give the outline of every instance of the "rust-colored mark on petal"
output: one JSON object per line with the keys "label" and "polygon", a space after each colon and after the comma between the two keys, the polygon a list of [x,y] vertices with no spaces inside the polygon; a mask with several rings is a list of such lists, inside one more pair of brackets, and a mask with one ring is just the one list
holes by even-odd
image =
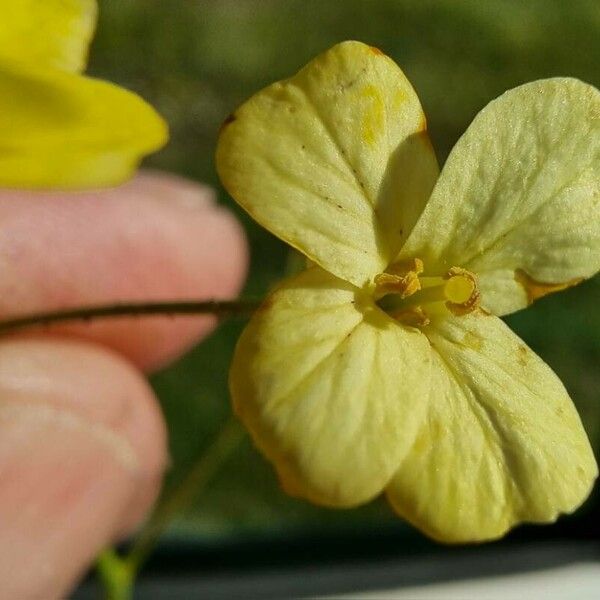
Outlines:
{"label": "rust-colored mark on petal", "polygon": [[417,132],[427,132],[427,121],[426,117],[424,113],[422,113],[420,119],[420,120]]}
{"label": "rust-colored mark on petal", "polygon": [[527,295],[529,304],[542,297],[555,292],[561,291],[576,285],[582,282],[585,278],[576,278],[565,282],[559,283],[540,282],[534,279],[522,269],[516,269],[514,276],[515,280],[523,287]]}
{"label": "rust-colored mark on petal", "polygon": [[521,366],[526,367],[527,365],[529,353],[528,349],[525,345],[521,344],[518,347],[518,361]]}
{"label": "rust-colored mark on petal", "polygon": [[435,150],[432,143],[425,123],[425,129],[419,130],[414,134],[413,138],[425,148],[435,157]]}
{"label": "rust-colored mark on petal", "polygon": [[254,314],[261,314],[266,312],[271,309],[275,302],[274,294],[269,294],[263,301],[256,310]]}
{"label": "rust-colored mark on petal", "polygon": [[369,49],[373,54],[377,55],[381,55],[385,56],[384,52],[382,51],[378,48],[373,46],[369,46]]}
{"label": "rust-colored mark on petal", "polygon": [[235,121],[237,117],[234,113],[232,113],[225,119],[221,126],[219,130],[219,134],[220,133],[230,124]]}

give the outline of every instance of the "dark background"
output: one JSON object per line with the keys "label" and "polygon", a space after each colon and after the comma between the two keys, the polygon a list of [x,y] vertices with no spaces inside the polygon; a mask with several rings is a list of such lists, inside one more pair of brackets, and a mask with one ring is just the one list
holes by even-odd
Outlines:
{"label": "dark background", "polygon": [[[280,0],[101,0],[101,20],[91,56],[90,72],[135,90],[155,105],[171,124],[171,144],[147,163],[217,186],[220,201],[233,209],[245,225],[252,252],[252,266],[244,295],[261,297],[285,272],[289,257],[285,245],[250,221],[218,185],[213,158],[219,124],[246,98],[268,83],[288,76],[321,51],[344,39],[357,39],[379,47],[401,66],[421,97],[440,164],[475,115],[484,105],[507,89],[528,81],[551,76],[572,76],[600,85],[600,3],[596,0],[374,0],[368,1]],[[431,548],[421,535],[394,516],[383,501],[350,511],[326,511],[280,493],[273,471],[245,440],[191,509],[175,522],[167,538],[180,547],[238,548],[240,562],[253,562],[247,544],[261,543],[262,552],[270,552],[264,544],[272,544],[280,562],[319,551],[313,540],[322,540],[322,555],[347,554],[360,536],[376,541],[362,545],[366,554],[385,547]],[[572,395],[596,450],[600,443],[600,313],[598,309],[600,282],[597,278],[568,291],[543,299],[532,307],[507,319],[512,328],[555,369]],[[152,377],[169,423],[173,464],[166,486],[172,485],[201,454],[230,412],[226,373],[235,341],[245,323],[233,320],[222,325],[216,333],[172,367]],[[594,498],[573,517],[564,519],[555,527],[527,527],[513,534],[509,543],[558,537],[597,538],[599,512]],[[459,550],[438,548],[453,557]],[[202,563],[210,564],[210,556],[205,554]]]}

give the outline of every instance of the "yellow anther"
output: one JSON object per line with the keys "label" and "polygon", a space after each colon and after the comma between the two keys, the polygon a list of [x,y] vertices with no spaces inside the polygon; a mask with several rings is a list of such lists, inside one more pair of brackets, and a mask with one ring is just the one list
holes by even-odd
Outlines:
{"label": "yellow anther", "polygon": [[396,275],[404,276],[411,272],[420,275],[424,270],[424,264],[422,260],[418,258],[412,258],[392,264],[387,270],[387,272]]}
{"label": "yellow anther", "polygon": [[375,276],[374,281],[376,288],[376,294],[381,297],[387,294],[398,294],[401,299],[407,298],[421,289],[419,278],[417,273],[411,271],[403,275],[398,275],[387,273],[382,273]]}
{"label": "yellow anther", "polygon": [[413,327],[420,327],[429,325],[430,319],[420,306],[409,308],[401,309],[390,314],[396,320],[406,325]]}

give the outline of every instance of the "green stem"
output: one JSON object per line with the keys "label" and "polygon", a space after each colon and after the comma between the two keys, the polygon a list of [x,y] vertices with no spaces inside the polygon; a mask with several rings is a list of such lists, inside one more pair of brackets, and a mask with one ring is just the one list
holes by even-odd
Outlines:
{"label": "green stem", "polygon": [[135,578],[135,572],[128,563],[127,560],[122,558],[114,550],[110,549],[101,553],[97,560],[96,564],[97,572],[103,584],[105,592],[106,600],[131,600],[133,596],[133,590]]}
{"label": "green stem", "polygon": [[202,490],[238,446],[244,435],[244,431],[236,419],[232,416],[221,430],[214,441],[177,486],[161,502],[155,512],[136,538],[127,556],[127,560],[133,571],[137,573],[171,520],[193,501],[194,497]]}
{"label": "green stem", "polygon": [[96,565],[106,593],[107,600],[131,600],[135,581],[140,569],[174,516],[181,512],[207,484],[236,449],[243,438],[244,432],[237,420],[231,416],[228,422],[224,425],[211,445],[183,478],[160,503],[152,516],[135,539],[127,555],[122,557],[112,550],[107,550],[100,555]]}
{"label": "green stem", "polygon": [[210,314],[220,316],[231,316],[241,314],[251,314],[259,305],[259,301],[245,300],[203,300],[199,301],[177,301],[130,303],[84,307],[57,311],[38,313],[17,318],[0,321],[0,334],[6,334],[37,326],[45,326],[53,324],[77,320],[88,321],[92,319],[140,316],[153,316],[164,315],[169,316]]}

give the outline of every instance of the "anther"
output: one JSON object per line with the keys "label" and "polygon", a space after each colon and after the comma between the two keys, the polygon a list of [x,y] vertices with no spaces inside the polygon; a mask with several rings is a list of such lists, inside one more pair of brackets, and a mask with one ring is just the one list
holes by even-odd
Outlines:
{"label": "anther", "polygon": [[411,272],[415,273],[416,275],[420,275],[424,270],[424,264],[422,260],[418,258],[413,258],[401,261],[400,261],[391,265],[386,272],[396,275],[403,276]]}
{"label": "anther", "polygon": [[404,309],[402,308],[389,314],[398,321],[406,325],[413,327],[421,327],[429,325],[430,319],[423,309],[419,306]]}
{"label": "anther", "polygon": [[411,271],[404,275],[398,275],[387,273],[382,273],[375,276],[374,280],[377,295],[381,297],[387,294],[398,294],[401,299],[407,298],[421,289],[421,285],[417,273]]}

